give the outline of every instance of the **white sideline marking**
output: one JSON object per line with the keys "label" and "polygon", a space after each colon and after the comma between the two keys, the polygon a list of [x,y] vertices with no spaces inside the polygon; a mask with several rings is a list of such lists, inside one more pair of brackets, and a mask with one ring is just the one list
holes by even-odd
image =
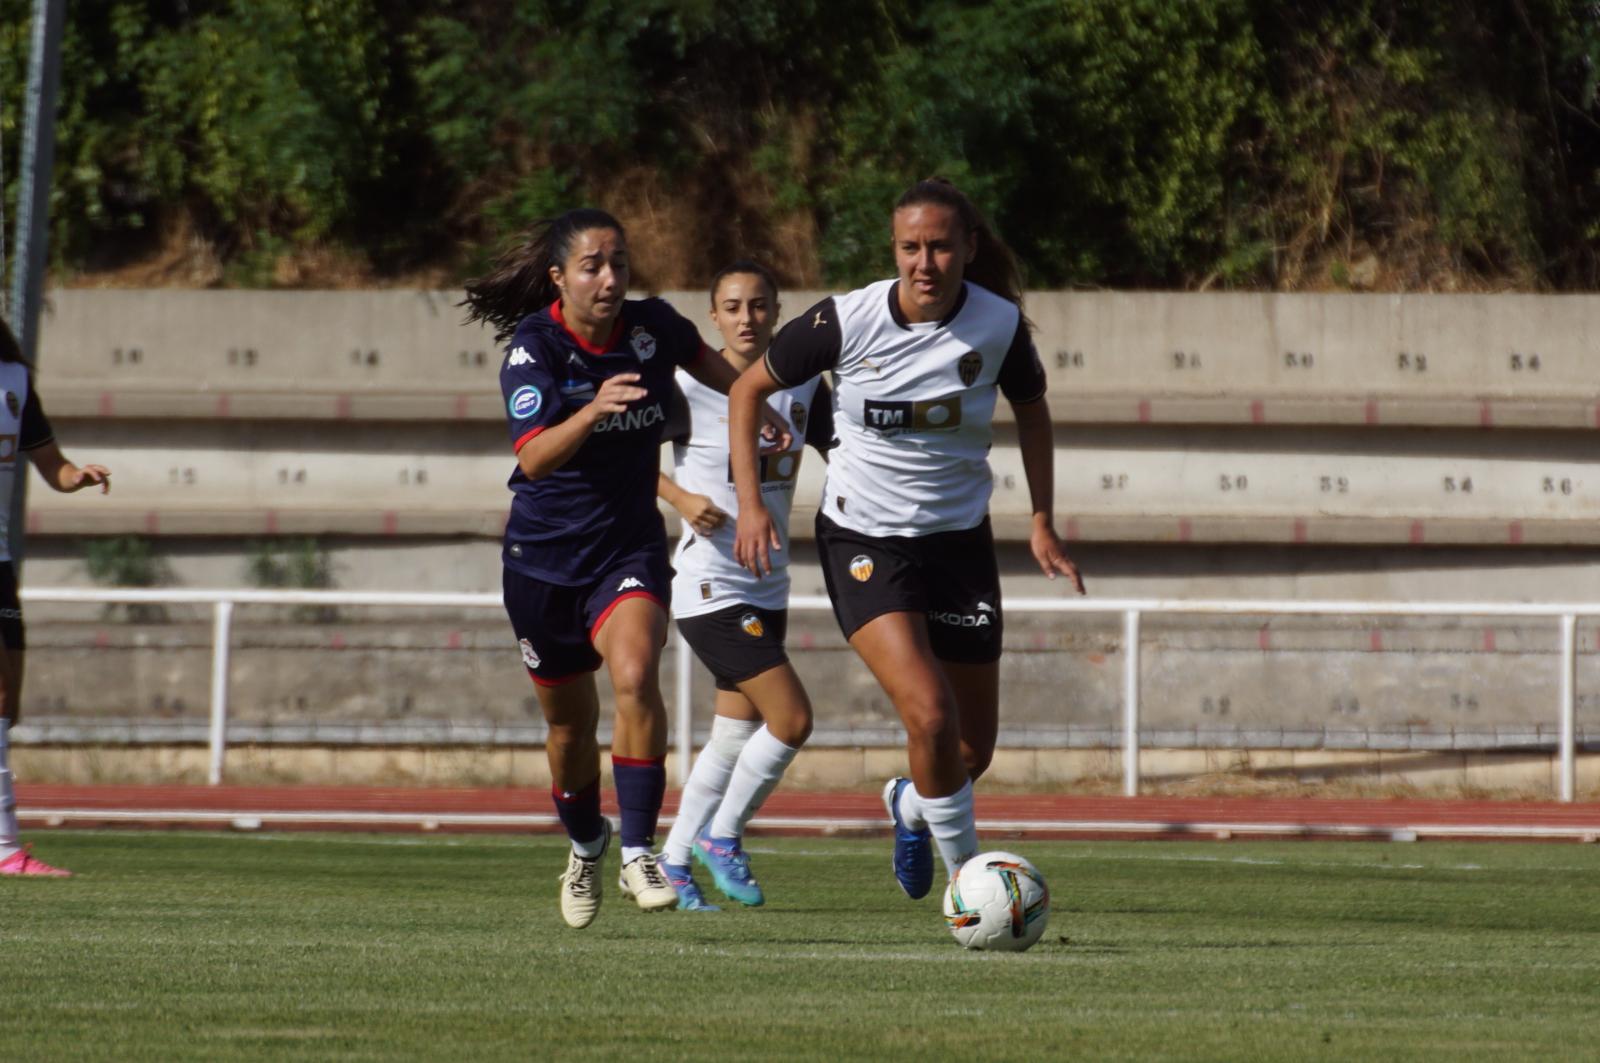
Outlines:
{"label": "white sideline marking", "polygon": [[[1160,820],[978,820],[976,827],[982,832],[1046,831],[1063,833],[1184,834],[1222,838],[1241,835],[1296,835],[1308,837],[1349,837],[1404,841],[1425,837],[1580,838],[1595,836],[1600,825],[1433,824],[1381,826],[1333,823],[1256,822],[1248,823]],[[454,813],[424,812],[211,810],[61,809],[33,808],[19,811],[19,818],[32,824],[59,825],[74,821],[218,824],[253,830],[272,824],[330,824],[410,827],[430,830],[451,827],[552,827],[559,823],[557,816],[545,813]],[[887,832],[889,824],[883,818],[853,819],[818,817],[773,816],[753,819],[752,826],[831,833],[838,830]],[[662,816],[661,825],[670,825],[676,817]]]}

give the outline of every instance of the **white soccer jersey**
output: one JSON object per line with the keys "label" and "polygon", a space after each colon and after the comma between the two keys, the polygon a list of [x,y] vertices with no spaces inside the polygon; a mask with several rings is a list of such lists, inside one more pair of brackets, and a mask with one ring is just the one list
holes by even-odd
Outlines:
{"label": "white soccer jersey", "polygon": [[[759,579],[734,561],[735,520],[730,519],[708,537],[701,536],[684,520],[679,547],[674,559],[673,616],[692,617],[741,603],[771,609],[786,609],[789,594],[788,557],[788,527],[795,485],[806,442],[824,450],[832,439],[830,393],[814,379],[769,396],[767,403],[788,425],[792,438],[789,450],[762,453],[759,459],[762,497],[785,548],[771,552],[772,573]],[[676,381],[688,404],[688,434],[674,441],[674,481],[683,489],[704,495],[734,519],[737,515],[737,495],[732,481],[728,440],[728,409],[726,397],[679,370]]]}
{"label": "white soccer jersey", "polygon": [[0,501],[0,556],[0,564],[11,561],[9,550],[9,501],[23,452],[52,442],[53,434],[36,394],[32,391],[30,374],[26,365],[16,362],[0,362]]}
{"label": "white soccer jersey", "polygon": [[939,322],[911,323],[900,312],[896,280],[888,280],[822,302],[784,327],[765,358],[770,374],[787,387],[830,369],[834,372],[836,448],[831,452],[821,511],[838,525],[872,536],[917,536],[976,527],[986,515],[993,484],[988,461],[997,388],[1015,403],[1041,399],[1045,389],[1044,373],[1018,306],[984,288],[967,282],[952,314]]}

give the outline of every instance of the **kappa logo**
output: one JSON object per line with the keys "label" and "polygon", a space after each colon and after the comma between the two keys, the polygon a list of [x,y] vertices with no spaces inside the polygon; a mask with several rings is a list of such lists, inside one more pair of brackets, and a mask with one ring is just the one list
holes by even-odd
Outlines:
{"label": "kappa logo", "polygon": [[867,582],[872,577],[874,570],[874,562],[870,556],[863,554],[852,559],[849,571],[853,578],[860,582]]}
{"label": "kappa logo", "polygon": [[655,338],[641,326],[634,329],[630,338],[630,345],[641,362],[649,361],[655,355],[657,344]]}
{"label": "kappa logo", "polygon": [[961,357],[956,365],[959,378],[964,386],[971,387],[977,379],[982,367],[982,357],[978,352],[974,351]]}
{"label": "kappa logo", "polygon": [[764,626],[760,617],[753,613],[747,613],[740,620],[741,627],[751,638],[760,638],[764,633]]}
{"label": "kappa logo", "polygon": [[518,420],[525,420],[533,417],[538,414],[542,406],[542,394],[539,389],[531,385],[526,385],[519,388],[513,393],[508,401],[508,410],[511,416]]}
{"label": "kappa logo", "polygon": [[533,357],[527,349],[519,346],[513,349],[510,354],[507,361],[508,367],[514,367],[533,363]]}
{"label": "kappa logo", "polygon": [[644,585],[642,581],[635,577],[630,576],[624,578],[619,584],[617,588],[617,592],[621,592],[633,588],[644,589]]}
{"label": "kappa logo", "polygon": [[523,661],[530,670],[540,668],[541,660],[528,639],[519,639],[519,644]]}

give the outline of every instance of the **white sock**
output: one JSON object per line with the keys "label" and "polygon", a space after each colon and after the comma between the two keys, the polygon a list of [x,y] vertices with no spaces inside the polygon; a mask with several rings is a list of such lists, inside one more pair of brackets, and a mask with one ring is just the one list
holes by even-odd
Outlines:
{"label": "white sock", "polygon": [[604,830],[600,835],[587,842],[579,842],[574,839],[571,843],[572,850],[575,854],[585,859],[594,859],[602,854],[608,835]]}
{"label": "white sock", "polygon": [[971,781],[969,780],[954,794],[942,797],[919,797],[921,810],[949,874],[953,875],[967,859],[977,854],[978,846]]}
{"label": "white sock", "polygon": [[798,748],[789,746],[774,737],[763,725],[751,738],[739,756],[721,804],[712,820],[710,834],[717,838],[742,838],[747,823],[777,785],[785,771],[798,752]]}
{"label": "white sock", "polygon": [[12,774],[9,769],[9,721],[0,717],[0,859],[5,859],[19,850],[18,839],[19,834]]}
{"label": "white sock", "polygon": [[710,738],[696,760],[681,796],[678,812],[663,848],[663,856],[668,862],[679,865],[687,864],[691,858],[693,841],[722,802],[736,763],[747,743],[760,727],[758,721],[746,721],[717,716],[713,720]]}
{"label": "white sock", "polygon": [[898,803],[898,808],[901,819],[906,828],[913,831],[919,831],[927,828],[927,822],[922,810],[921,800],[916,790],[915,784],[909,782],[901,791]]}
{"label": "white sock", "polygon": [[650,851],[649,847],[627,846],[622,847],[622,863],[624,867],[640,856],[648,855]]}

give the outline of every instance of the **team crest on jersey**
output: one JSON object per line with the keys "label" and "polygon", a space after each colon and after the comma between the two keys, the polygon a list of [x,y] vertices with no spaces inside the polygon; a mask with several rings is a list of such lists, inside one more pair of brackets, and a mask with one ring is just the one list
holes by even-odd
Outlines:
{"label": "team crest on jersey", "polygon": [[753,638],[760,638],[764,633],[764,626],[760,617],[753,613],[746,613],[741,619],[740,624],[742,629]]}
{"label": "team crest on jersey", "polygon": [[868,555],[862,554],[853,558],[850,564],[850,575],[859,582],[867,582],[874,573],[874,562]]}
{"label": "team crest on jersey", "polygon": [[977,378],[982,367],[982,357],[978,352],[974,351],[960,357],[957,366],[958,375],[963,385],[969,387],[973,385]]}
{"label": "team crest on jersey", "polygon": [[528,639],[519,639],[519,644],[523,661],[528,669],[536,669],[540,667],[541,661]]}
{"label": "team crest on jersey", "polygon": [[802,433],[805,431],[807,415],[807,411],[804,404],[797,400],[791,403],[789,418],[795,430]]}
{"label": "team crest on jersey", "polygon": [[630,338],[630,345],[641,362],[650,360],[656,352],[656,339],[641,326],[634,328]]}
{"label": "team crest on jersey", "polygon": [[20,415],[19,401],[17,395],[13,392],[5,391],[5,402],[6,408],[12,417],[16,417]]}

